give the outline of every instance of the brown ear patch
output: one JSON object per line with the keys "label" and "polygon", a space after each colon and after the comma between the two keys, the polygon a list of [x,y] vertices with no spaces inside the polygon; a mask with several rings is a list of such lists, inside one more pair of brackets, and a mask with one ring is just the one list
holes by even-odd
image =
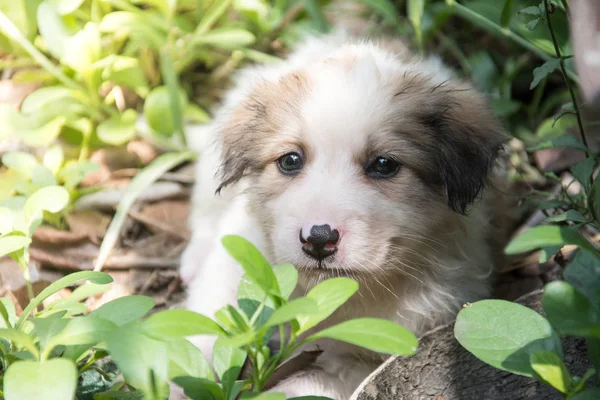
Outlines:
{"label": "brown ear patch", "polygon": [[501,126],[495,118],[484,97],[473,89],[470,85],[463,82],[453,82],[433,83],[429,78],[419,74],[404,78],[396,94],[396,98],[406,100],[411,106],[410,114],[423,128],[426,136],[416,140],[427,142],[415,143],[419,146],[426,146],[433,159],[433,166],[438,183],[443,186],[449,207],[460,214],[466,214],[468,207],[477,197],[485,186],[492,165],[506,139]]}
{"label": "brown ear patch", "polygon": [[282,125],[287,119],[297,117],[299,104],[307,90],[308,86],[306,76],[299,72],[284,75],[278,82],[263,81],[258,83],[248,96],[231,112],[222,127],[223,143],[221,158],[222,162],[217,174],[220,181],[217,193],[227,186],[235,183],[250,174],[261,171],[267,162],[271,161],[271,152],[273,140],[281,129]]}

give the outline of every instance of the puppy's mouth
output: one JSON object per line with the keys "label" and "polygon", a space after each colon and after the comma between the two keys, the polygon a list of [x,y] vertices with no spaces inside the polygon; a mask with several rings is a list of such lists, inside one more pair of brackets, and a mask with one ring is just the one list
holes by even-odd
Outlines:
{"label": "puppy's mouth", "polygon": [[335,261],[335,253],[338,253],[336,248],[327,258],[319,259],[315,259],[305,252],[306,256],[304,260],[296,265],[299,269],[308,270],[332,270],[332,265]]}

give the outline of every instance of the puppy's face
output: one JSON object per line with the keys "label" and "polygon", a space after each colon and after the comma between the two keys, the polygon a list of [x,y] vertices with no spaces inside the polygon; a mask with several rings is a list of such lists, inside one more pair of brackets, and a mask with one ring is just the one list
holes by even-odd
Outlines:
{"label": "puppy's face", "polygon": [[481,97],[465,84],[439,80],[419,72],[418,65],[403,66],[399,61],[376,56],[370,51],[348,50],[307,68],[288,73],[276,81],[260,83],[232,114],[224,127],[223,165],[221,171],[224,186],[246,177],[251,180],[248,191],[252,211],[263,224],[273,254],[277,262],[289,262],[304,270],[323,275],[370,273],[398,269],[410,274],[415,264],[422,264],[421,247],[432,247],[429,239],[434,231],[441,229],[451,230],[459,214],[463,214],[484,185],[489,168],[502,139],[500,131]]}

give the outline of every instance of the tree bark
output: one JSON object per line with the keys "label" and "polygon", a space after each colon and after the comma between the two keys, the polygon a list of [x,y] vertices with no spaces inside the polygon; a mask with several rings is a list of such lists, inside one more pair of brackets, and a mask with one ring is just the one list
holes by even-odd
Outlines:
{"label": "tree bark", "polygon": [[[508,373],[487,365],[473,356],[456,341],[453,334],[454,322],[433,330],[420,337],[418,353],[411,357],[392,357],[365,380],[355,392],[350,400],[380,400],[384,399],[405,400],[543,400],[565,399],[558,391],[534,379]],[[566,365],[572,375],[581,377],[591,365],[584,340],[577,338],[568,338],[562,341]],[[524,296],[516,301],[543,314],[541,307],[542,290]]]}

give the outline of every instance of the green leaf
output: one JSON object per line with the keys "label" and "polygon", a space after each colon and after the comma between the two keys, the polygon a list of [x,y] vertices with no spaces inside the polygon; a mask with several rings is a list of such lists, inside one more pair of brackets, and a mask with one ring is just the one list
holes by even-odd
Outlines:
{"label": "green leaf", "polygon": [[589,357],[596,371],[600,371],[600,339],[594,338],[586,338],[586,344]]}
{"label": "green leaf", "polygon": [[423,45],[422,44],[422,32],[421,25],[423,17],[425,6],[425,0],[407,0],[407,14],[410,21],[414,29],[419,46]]}
{"label": "green leaf", "polygon": [[8,400],[62,400],[74,398],[77,384],[77,377],[78,375],[76,365],[71,361],[66,359],[56,358],[44,362],[30,361],[17,361],[9,366],[4,377],[4,397]]}
{"label": "green leaf", "polygon": [[572,102],[568,102],[562,106],[558,112],[554,117],[554,121],[555,123],[561,118],[566,115],[570,114],[575,115],[577,114],[577,110],[576,110],[574,105]]}
{"label": "green leaf", "polygon": [[138,59],[136,58],[118,55],[111,55],[108,63],[102,74],[102,78],[107,81],[111,81],[118,85],[127,87],[133,89],[142,97],[146,97],[148,93],[148,83],[146,77]]}
{"label": "green leaf", "polygon": [[249,320],[242,314],[236,309],[230,305],[226,305],[219,310],[214,314],[216,321],[228,330],[231,331],[247,331],[249,328]]}
{"label": "green leaf", "polygon": [[298,278],[298,273],[295,267],[291,264],[281,264],[273,266],[273,271],[275,275],[277,283],[279,287],[280,291],[280,297],[286,300],[288,300],[291,295],[296,287]]}
{"label": "green leaf", "polygon": [[172,309],[159,312],[152,315],[142,323],[142,328],[147,335],[155,337],[164,337],[175,338],[195,335],[210,334],[215,334],[220,335],[225,333],[221,327],[216,322],[205,316],[189,310],[181,309]]}
{"label": "green leaf", "polygon": [[31,242],[31,239],[29,237],[13,235],[6,236],[0,237],[0,258],[6,255],[14,252],[28,246]]}
{"label": "green leaf", "polygon": [[50,147],[44,154],[43,161],[43,165],[51,171],[55,176],[59,172],[63,164],[64,160],[64,154],[61,146],[57,144]]}
{"label": "green leaf", "polygon": [[306,298],[316,301],[318,312],[315,314],[298,317],[298,321],[300,328],[300,333],[308,330],[327,318],[332,314],[352,296],[357,292],[359,286],[357,282],[349,278],[341,277],[325,280],[313,288],[307,293]]}
{"label": "green leaf", "polygon": [[540,249],[539,262],[540,264],[545,263],[560,250],[561,250],[563,246],[559,245],[557,246],[544,247]]}
{"label": "green leaf", "polygon": [[[101,58],[102,52],[101,34],[97,23],[93,22],[87,22],[81,30],[67,40],[65,45],[69,50],[64,53],[60,60],[62,64],[66,65],[78,72],[89,76],[92,65]],[[86,80],[95,86],[100,84],[96,81],[100,76],[100,71],[93,71],[95,75],[90,79]]]}
{"label": "green leaf", "polygon": [[531,6],[520,10],[519,13],[520,14],[524,14],[536,16],[541,16],[542,14],[542,12],[539,7],[535,6]]}
{"label": "green leaf", "polygon": [[54,213],[61,211],[69,202],[69,194],[65,188],[60,186],[48,186],[38,190],[26,200],[23,211],[25,220],[28,227],[28,234],[32,235],[34,230],[41,224],[43,217],[43,211]]}
{"label": "green leaf", "polygon": [[17,327],[21,327],[31,312],[48,297],[64,288],[72,285],[79,281],[88,280],[97,284],[104,284],[111,283],[113,280],[111,276],[105,273],[92,271],[80,271],[68,275],[54,282],[37,295],[28,305],[22,313],[17,323]]}
{"label": "green leaf", "polygon": [[536,29],[539,24],[539,23],[541,20],[541,18],[535,18],[531,20],[524,26],[529,30],[532,31]]}
{"label": "green leaf", "polygon": [[41,87],[30,94],[24,99],[20,109],[23,114],[28,115],[34,114],[45,108],[64,100],[70,100],[78,102],[77,98],[75,96],[75,91],[63,85],[57,85],[55,86]]}
{"label": "green leaf", "polygon": [[36,158],[32,155],[27,153],[21,152],[6,152],[2,157],[2,164],[8,168],[14,170],[27,178],[32,178],[32,173],[35,167],[38,163]]}
{"label": "green leaf", "polygon": [[37,18],[40,34],[43,39],[48,50],[55,58],[60,59],[67,53],[67,48],[66,44],[71,36],[55,6],[48,2],[44,1],[39,6],[37,10]]}
{"label": "green leaf", "polygon": [[571,221],[580,223],[584,223],[588,221],[585,217],[575,210],[568,210],[563,213],[548,217],[543,221],[548,222],[558,222]]}
{"label": "green leaf", "polygon": [[577,126],[577,118],[573,115],[566,115],[557,121],[556,121],[551,117],[546,119],[540,124],[536,130],[535,136],[540,140],[549,140],[564,136],[569,134],[569,131],[575,129]]}
{"label": "green leaf", "polygon": [[140,319],[148,313],[154,307],[155,303],[151,297],[140,295],[128,295],[113,300],[104,304],[90,313],[89,315],[95,317],[104,319],[110,321],[116,325],[121,326]]}
{"label": "green leaf", "polygon": [[72,13],[78,9],[82,5],[85,0],[49,0],[55,7],[59,14],[63,15],[67,15]]}
{"label": "green leaf", "polygon": [[66,299],[70,301],[77,302],[81,301],[86,299],[106,292],[110,290],[110,286],[106,285],[99,285],[91,283],[85,283],[74,290]]}
{"label": "green leaf", "polygon": [[513,12],[513,6],[514,1],[512,0],[505,0],[504,5],[502,11],[500,22],[501,27],[507,29],[509,28]]}
{"label": "green leaf", "polygon": [[577,232],[567,227],[556,226],[552,225],[538,226],[531,229],[518,236],[511,241],[505,249],[505,254],[518,254],[544,247],[556,246],[568,244],[576,245],[593,253],[596,252],[595,248],[584,238]]}
{"label": "green leaf", "polygon": [[250,279],[257,283],[265,293],[273,293],[280,296],[280,289],[275,275],[269,263],[255,246],[247,240],[239,236],[227,235],[222,238],[222,244],[228,252],[242,267]]}
{"label": "green leaf", "polygon": [[38,356],[38,350],[32,338],[20,330],[12,328],[10,329],[0,329],[0,337],[10,340],[13,344],[30,352],[36,357]]}
{"label": "green leaf", "polygon": [[600,179],[597,177],[592,184],[588,197],[588,207],[595,221],[600,223]]}
{"label": "green leaf", "polygon": [[501,300],[483,300],[472,304],[459,312],[454,329],[455,337],[462,346],[480,360],[496,368],[517,374],[532,377],[534,373],[530,363],[530,355],[541,350],[547,350],[562,356],[562,349],[560,340],[548,321],[535,311],[519,304]]}
{"label": "green leaf", "polygon": [[[138,324],[132,323],[120,327],[112,331],[106,340],[108,351],[129,384],[143,391],[147,394],[161,392],[162,388],[167,383],[169,362],[166,342],[155,340],[143,334]],[[154,398],[160,398],[156,394]]]}
{"label": "green leaf", "polygon": [[223,1],[213,2],[210,8],[206,12],[198,24],[195,31],[194,35],[199,36],[209,31],[212,26],[224,15],[230,6],[233,0],[221,0]]}
{"label": "green leaf", "polygon": [[226,398],[229,398],[234,384],[238,378],[247,356],[247,352],[235,346],[230,346],[220,338],[215,343],[213,351],[213,366],[217,374],[221,381]]}
{"label": "green leaf", "polygon": [[586,389],[586,390],[575,395],[576,396],[569,397],[569,400],[597,400],[600,396],[600,388],[589,388],[591,389]]}
{"label": "green leaf", "polygon": [[66,163],[59,173],[58,178],[60,181],[64,182],[64,187],[68,190],[72,190],[78,186],[85,178],[88,174],[98,169],[99,165],[93,162],[81,161],[75,162],[71,161]]}
{"label": "green leaf", "polygon": [[65,312],[60,312],[44,318],[31,318],[30,320],[33,324],[35,333],[39,340],[40,348],[45,349],[49,341],[57,334],[63,330],[69,321],[68,319],[64,318],[63,319]]}
{"label": "green leaf", "polygon": [[190,377],[175,377],[173,382],[184,389],[184,394],[194,400],[227,400],[220,386],[214,382],[207,379]]}
{"label": "green leaf", "polygon": [[567,394],[570,384],[570,375],[563,361],[555,354],[549,351],[539,351],[530,355],[531,366],[538,378],[543,382],[553,387],[562,393]]}
{"label": "green leaf", "polygon": [[112,322],[101,318],[90,316],[71,318],[65,328],[50,339],[46,351],[56,346],[61,345],[69,346],[72,345],[94,345],[104,340],[117,326]]}
{"label": "green leaf", "polygon": [[587,337],[591,336],[600,338],[600,313],[594,308],[586,297],[580,293],[569,283],[562,281],[555,281],[546,285],[542,301],[543,307],[548,319],[552,325],[560,334]]}
{"label": "green leaf", "polygon": [[54,186],[57,184],[55,177],[51,170],[40,164],[39,164],[34,168],[33,175],[31,183],[39,187]]}
{"label": "green leaf", "polygon": [[114,145],[116,146],[121,145],[129,141],[135,137],[136,131],[137,112],[133,109],[128,109],[120,115],[115,116],[99,124],[97,128],[97,134],[100,140],[108,144]]}
{"label": "green leaf", "polygon": [[314,25],[318,31],[323,33],[328,31],[329,25],[326,16],[325,16],[320,4],[317,0],[301,0],[304,4],[304,8],[312,21],[314,22]]}
{"label": "green leaf", "polygon": [[530,86],[530,90],[533,90],[540,82],[540,81],[544,79],[553,72],[560,67],[560,60],[557,58],[552,58],[544,62],[541,66],[534,69],[533,72],[533,78],[532,82]]}
{"label": "green leaf", "polygon": [[339,340],[365,348],[377,352],[398,355],[411,355],[416,352],[418,343],[414,334],[405,328],[391,321],[374,318],[357,318],[333,326],[323,330],[309,337],[307,340],[314,340],[322,338],[327,338]]}
{"label": "green leaf", "polygon": [[11,328],[14,324],[16,320],[16,311],[14,303],[8,298],[0,298],[0,328]]}
{"label": "green leaf", "polygon": [[[260,325],[266,321],[275,307],[273,300],[269,298],[263,289],[246,275],[244,275],[238,287],[238,305],[250,319],[266,297],[265,307],[261,316],[256,322]],[[273,270],[279,287],[281,292],[281,298],[287,300],[293,292],[297,284],[298,273],[294,266],[290,264],[274,265]]]}
{"label": "green leaf", "polygon": [[186,138],[183,129],[183,111],[187,103],[187,97],[180,87],[178,75],[173,65],[173,61],[170,53],[166,49],[162,49],[159,56],[160,58],[160,70],[167,87],[169,100],[168,103],[170,112],[171,120],[173,124],[173,132],[177,133],[180,140],[184,146],[186,143]]}
{"label": "green leaf", "polygon": [[562,136],[552,139],[544,141],[534,146],[528,147],[527,151],[531,152],[542,149],[551,148],[555,148],[566,147],[584,151],[588,150],[576,137],[571,135]]}
{"label": "green leaf", "polygon": [[240,398],[240,400],[285,400],[286,398],[285,394],[281,393],[273,392],[260,393],[244,392]]}
{"label": "green leaf", "polygon": [[194,38],[194,45],[207,45],[225,49],[234,49],[244,47],[251,45],[256,41],[256,37],[251,32],[244,29],[236,28],[217,28]]}
{"label": "green leaf", "polygon": [[94,268],[96,271],[101,269],[118,239],[122,227],[127,217],[130,208],[138,197],[138,195],[159,178],[166,172],[185,161],[191,160],[195,158],[195,153],[186,151],[178,153],[165,153],[158,157],[147,166],[131,181],[118,206],[117,211],[103,239]]}
{"label": "green leaf", "polygon": [[[168,86],[157,86],[148,95],[144,104],[144,115],[146,118],[150,127],[157,132],[168,135],[172,135],[177,129],[176,117],[171,106],[171,99]],[[179,103],[180,108],[183,108],[187,102],[186,94],[181,89],[179,97],[180,102]]]}
{"label": "green leaf", "polygon": [[130,39],[139,38],[144,43],[149,45],[155,49],[159,49],[166,43],[167,39],[166,31],[157,27],[155,23],[150,24],[148,20],[144,15],[126,11],[113,11],[104,16],[99,26],[101,32],[130,36]]}
{"label": "green leaf", "polygon": [[388,0],[360,0],[357,2],[365,4],[371,7],[375,12],[389,21],[398,24],[398,11],[396,7],[392,1]]}
{"label": "green leaf", "polygon": [[571,168],[571,172],[576,179],[581,183],[586,193],[590,193],[590,189],[592,184],[592,176],[596,163],[595,157],[589,157],[576,164]]}
{"label": "green leaf", "polygon": [[264,325],[264,328],[270,327],[282,324],[291,320],[298,319],[302,316],[310,316],[320,312],[316,301],[307,297],[295,299],[287,303],[276,309]]}
{"label": "green leaf", "polygon": [[520,102],[512,100],[499,98],[492,98],[491,101],[491,105],[494,113],[497,118],[507,118],[518,112],[522,105]]}
{"label": "green leaf", "polygon": [[169,380],[181,376],[188,376],[207,379],[213,381],[215,380],[212,368],[197,346],[194,345],[185,339],[176,339],[167,342],[167,349],[169,357]]}
{"label": "green leaf", "polygon": [[565,280],[575,287],[578,292],[582,293],[600,313],[600,291],[597,289],[600,288],[600,266],[597,259],[591,253],[584,251],[577,251],[573,259],[566,268],[563,275]]}

